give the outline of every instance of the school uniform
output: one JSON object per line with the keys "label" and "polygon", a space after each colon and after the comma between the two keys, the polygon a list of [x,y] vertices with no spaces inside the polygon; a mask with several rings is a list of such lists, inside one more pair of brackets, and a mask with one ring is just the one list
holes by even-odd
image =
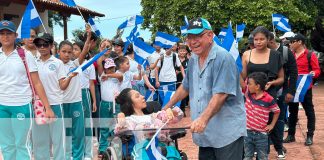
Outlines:
{"label": "school uniform", "polygon": [[[1,78],[0,85],[0,131],[0,147],[2,152],[3,158],[7,160],[20,159],[31,160],[30,141],[29,137],[32,125],[32,107],[31,103],[32,99],[32,92],[26,71],[25,67],[22,60],[18,54],[16,49],[11,53],[7,56],[0,47],[0,80]],[[25,52],[26,62],[28,66],[30,73],[38,71],[36,63],[34,58],[30,52]]]}
{"label": "school uniform", "polygon": [[120,83],[118,79],[114,78],[108,78],[107,80],[99,82],[101,83],[101,99],[102,99],[99,107],[100,127],[99,149],[99,153],[102,152],[106,151],[107,147],[110,145],[108,140],[106,139],[111,136],[113,129],[112,124],[113,126],[114,122],[113,118],[116,118],[116,116],[120,111],[119,105],[114,104],[115,94],[119,92],[120,88]]}
{"label": "school uniform", "polygon": [[[82,103],[84,108],[85,126],[85,158],[93,158],[93,152],[92,133],[93,124],[92,121],[92,115],[91,117],[92,112],[92,108],[91,97],[89,87],[90,89],[90,80],[96,80],[96,78],[95,69],[93,65],[90,65],[88,68],[83,71],[80,75],[80,79],[82,91]],[[88,63],[85,60],[83,64]]]}
{"label": "school uniform", "polygon": [[56,117],[55,121],[49,124],[42,125],[38,125],[34,123],[32,130],[33,147],[34,155],[34,160],[39,160],[50,159],[50,140],[53,145],[53,150],[54,160],[63,160],[65,157],[65,130],[64,125],[62,104],[63,102],[63,92],[60,88],[59,84],[59,80],[66,77],[64,70],[64,66],[62,61],[52,56],[47,60],[43,62],[40,58],[36,62],[39,69],[38,70],[39,77],[42,83],[47,97],[50,105]]}
{"label": "school uniform", "polygon": [[123,80],[120,84],[120,92],[125,89],[128,88],[132,88],[132,83],[131,83],[134,79],[134,74],[132,72],[128,71],[124,73],[120,72],[122,71],[117,70],[116,73],[120,73],[123,74]]}
{"label": "school uniform", "polygon": [[[143,78],[140,80],[133,80],[131,81],[132,87],[135,90],[139,92],[140,92],[141,95],[145,95],[144,79]],[[133,59],[127,56],[125,56],[129,59],[130,67],[129,71],[135,75],[138,75],[139,73],[138,67],[138,63]],[[144,69],[143,68],[141,69],[142,73],[144,73]]]}
{"label": "school uniform", "polygon": [[[82,101],[81,85],[80,80],[80,74],[72,78],[69,85],[65,91],[64,89],[63,96],[64,94],[63,103],[63,108],[65,121],[66,133],[66,159],[70,160],[73,154],[73,159],[83,159],[84,155],[84,150],[85,134],[84,127],[85,129],[84,122],[84,115]],[[79,62],[77,58],[76,60],[67,62],[64,66],[65,73],[67,74],[73,69],[79,66]]]}

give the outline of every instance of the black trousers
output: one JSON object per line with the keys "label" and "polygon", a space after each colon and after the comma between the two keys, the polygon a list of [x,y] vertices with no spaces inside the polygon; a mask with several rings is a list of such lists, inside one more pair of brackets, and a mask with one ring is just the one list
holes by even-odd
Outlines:
{"label": "black trousers", "polygon": [[[309,89],[306,93],[305,97],[304,98],[304,102],[302,102],[302,105],[304,109],[305,113],[307,117],[307,128],[308,130],[307,135],[309,136],[313,136],[315,129],[315,115],[314,106],[312,100],[312,89]],[[290,111],[289,118],[289,127],[288,134],[294,136],[296,131],[296,125],[298,117],[298,115],[299,107],[298,109],[299,104],[297,103],[289,103],[289,113]]]}
{"label": "black trousers", "polygon": [[199,147],[199,160],[242,160],[243,154],[244,139],[245,138],[241,137],[239,138],[230,144],[221,148],[205,147]]}

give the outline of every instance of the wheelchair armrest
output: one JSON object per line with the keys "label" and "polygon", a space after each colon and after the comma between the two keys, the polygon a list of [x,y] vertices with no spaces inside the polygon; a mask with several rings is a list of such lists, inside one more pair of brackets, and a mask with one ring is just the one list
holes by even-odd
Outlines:
{"label": "wheelchair armrest", "polygon": [[173,140],[179,139],[180,138],[185,137],[186,133],[186,131],[184,128],[183,130],[179,130],[174,132],[170,132],[170,138]]}

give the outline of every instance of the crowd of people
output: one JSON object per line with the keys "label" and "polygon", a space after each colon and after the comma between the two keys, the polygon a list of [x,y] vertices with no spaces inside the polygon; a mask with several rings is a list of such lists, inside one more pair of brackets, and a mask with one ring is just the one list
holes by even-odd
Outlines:
{"label": "crowd of people", "polygon": [[[135,53],[132,45],[126,46],[121,38],[101,40],[100,45],[96,46],[99,39],[88,25],[79,41],[72,42],[65,40],[57,44],[50,33],[37,33],[36,29],[31,29],[29,39],[24,39],[21,47],[16,42],[16,26],[10,21],[0,21],[0,86],[2,90],[0,94],[0,149],[5,160],[24,159],[33,159],[37,160],[50,159],[51,155],[56,160],[68,159],[85,160],[93,159],[93,135],[99,140],[98,152],[101,159],[110,144],[111,137],[122,129],[133,130],[147,128],[159,128],[170,122],[178,123],[185,114],[186,107],[190,105],[190,115],[192,119],[190,126],[194,143],[199,146],[199,159],[252,159],[256,155],[259,160],[268,159],[270,140],[272,142],[280,160],[285,158],[286,150],[282,143],[290,143],[295,141],[295,135],[299,103],[292,102],[296,91],[297,76],[301,74],[310,74],[317,79],[321,72],[317,58],[313,51],[306,47],[306,37],[299,33],[288,32],[279,39],[264,26],[256,27],[248,39],[248,46],[242,54],[243,72],[238,71],[234,58],[225,49],[215,43],[213,39],[215,35],[209,22],[203,18],[195,18],[190,21],[184,43],[177,43],[170,48],[162,48],[154,43],[155,52],[147,58],[148,65],[143,66],[135,61]],[[307,91],[302,105],[307,117],[307,137],[305,141],[306,146],[312,145],[315,128],[315,116],[311,85]],[[144,97],[149,90],[160,94],[153,100],[165,105],[161,112],[145,115],[142,110],[147,106]],[[40,125],[35,123],[32,102],[34,98],[33,92],[35,92],[43,104],[47,123]],[[82,72],[76,72],[75,69],[89,62],[97,46],[100,52],[107,50],[101,57]],[[167,91],[175,91],[170,101],[164,104],[162,94]],[[137,144],[149,137],[147,134],[136,135]],[[288,137],[283,137],[285,123],[289,123]],[[97,128],[101,129],[97,135],[92,134]],[[179,108],[173,106],[181,100]],[[289,120],[285,115],[289,109]],[[160,139],[168,139],[161,134]],[[91,118],[98,118],[98,122]]]}

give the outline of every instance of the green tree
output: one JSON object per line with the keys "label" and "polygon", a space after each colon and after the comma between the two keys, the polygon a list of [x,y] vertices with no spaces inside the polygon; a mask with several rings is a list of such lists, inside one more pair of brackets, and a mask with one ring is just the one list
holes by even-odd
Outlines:
{"label": "green tree", "polygon": [[242,23],[243,21],[247,26],[246,34],[257,26],[262,25],[272,30],[272,24],[271,13],[281,13],[289,18],[289,22],[294,30],[307,30],[311,28],[318,13],[319,7],[317,3],[323,3],[322,0],[142,0],[141,3],[143,9],[141,13],[144,18],[143,28],[148,28],[153,33],[160,31],[166,32],[170,34],[175,34],[180,35],[180,26],[184,24],[184,18],[185,14],[189,19],[196,17],[203,17],[209,20],[215,32],[218,33],[221,27],[226,27],[228,22],[231,21],[233,25]]}

